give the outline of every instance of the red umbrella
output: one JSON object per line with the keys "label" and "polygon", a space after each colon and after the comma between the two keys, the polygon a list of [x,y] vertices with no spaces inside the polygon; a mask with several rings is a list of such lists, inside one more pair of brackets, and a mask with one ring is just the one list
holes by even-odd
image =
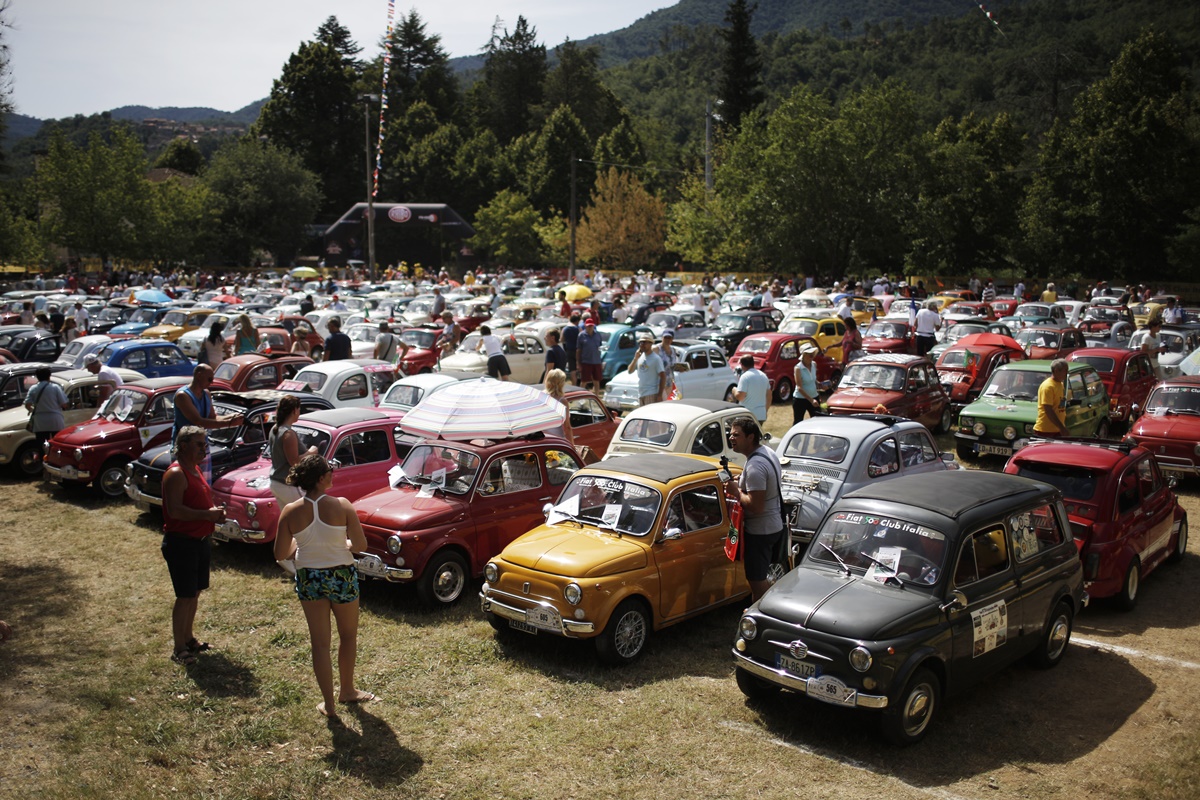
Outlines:
{"label": "red umbrella", "polygon": [[993,333],[978,333],[966,336],[956,341],[954,345],[962,345],[969,346],[973,345],[984,346],[996,346],[1008,348],[1020,352],[1024,352],[1024,348],[1021,344],[1011,337]]}
{"label": "red umbrella", "polygon": [[219,302],[229,304],[240,304],[244,301],[235,296],[227,294],[222,294],[211,299],[215,302]]}

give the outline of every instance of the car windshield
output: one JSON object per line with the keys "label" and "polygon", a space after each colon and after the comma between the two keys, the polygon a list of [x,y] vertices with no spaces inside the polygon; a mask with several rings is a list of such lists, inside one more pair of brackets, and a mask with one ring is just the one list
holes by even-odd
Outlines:
{"label": "car windshield", "polygon": [[433,305],[433,300],[413,300],[405,309],[405,314],[420,315],[428,315],[432,313]]}
{"label": "car windshield", "polygon": [[1097,307],[1093,306],[1088,308],[1083,315],[1083,320],[1113,321],[1117,321],[1121,319],[1121,314],[1117,309],[1108,307]]}
{"label": "car windshield", "polygon": [[324,456],[328,447],[330,440],[329,434],[321,430],[307,427],[297,424],[292,427],[298,439],[298,448],[300,453],[303,453],[315,446],[317,454]]}
{"label": "car windshield", "polygon": [[214,373],[214,379],[227,382],[231,382],[236,375],[239,368],[239,364],[229,361],[225,361],[217,367]]}
{"label": "car windshield", "polygon": [[1054,348],[1058,347],[1062,337],[1057,332],[1025,328],[1015,333],[1015,338],[1021,345],[1050,348]]}
{"label": "car windshield", "polygon": [[157,313],[156,309],[145,308],[134,311],[130,316],[127,321],[131,323],[151,323]]}
{"label": "car windshield", "polygon": [[948,350],[943,353],[938,362],[937,366],[939,369],[944,368],[966,368],[968,350],[962,349],[960,350]]}
{"label": "car windshield", "polygon": [[865,338],[885,338],[894,339],[905,338],[907,334],[907,326],[900,324],[876,321],[870,325],[865,334]]}
{"label": "car windshield", "polygon": [[[225,446],[231,445],[240,433],[240,426],[233,426],[211,429],[208,433],[210,443]],[[242,406],[229,405],[220,403],[213,403],[216,416],[242,415],[246,413],[246,408]]]}
{"label": "car windshield", "polygon": [[761,354],[769,351],[771,347],[771,340],[757,337],[746,338],[738,347],[739,353]]}
{"label": "car windshield", "polygon": [[1001,399],[1033,400],[1037,397],[1039,387],[1049,373],[1035,372],[1024,370],[1005,370],[1001,369],[994,373],[981,393],[981,397],[993,397]]}
{"label": "car windshield", "polygon": [[838,386],[839,390],[847,388],[874,388],[892,391],[898,391],[904,389],[906,372],[904,368],[890,365],[863,363],[852,363],[846,370]]}
{"label": "car windshield", "polygon": [[1051,317],[1050,306],[1043,304],[1021,304],[1015,309],[1014,316]]}
{"label": "car windshield", "polygon": [[818,322],[811,320],[802,320],[792,319],[784,322],[780,329],[784,333],[812,336],[816,334],[819,324]]}
{"label": "car windshield", "polygon": [[987,332],[988,328],[986,326],[967,323],[959,323],[950,327],[945,334],[943,342],[954,342],[966,336],[978,333]]}
{"label": "car windshield", "polygon": [[409,409],[415,406],[426,392],[421,387],[400,383],[394,383],[388,391],[380,405],[391,407]]}
{"label": "car windshield", "polygon": [[650,419],[635,418],[627,421],[619,437],[623,441],[664,446],[668,445],[673,439],[676,427],[673,423]]}
{"label": "car windshield", "polygon": [[782,455],[786,457],[795,457],[820,460],[838,464],[844,460],[849,450],[849,440],[840,437],[824,434],[800,432],[792,436],[784,446]]}
{"label": "car windshield", "polygon": [[663,312],[657,312],[649,315],[645,324],[651,327],[674,328],[678,326],[679,318],[677,315]]}
{"label": "car windshield", "polygon": [[568,519],[643,537],[652,531],[662,500],[662,495],[658,490],[619,478],[595,475],[576,475],[563,492],[550,517],[551,522]]}
{"label": "car windshield", "polygon": [[1155,388],[1146,402],[1146,409],[1148,413],[1157,414],[1166,414],[1175,413],[1179,414],[1200,415],[1200,387],[1188,386],[1167,385]]}
{"label": "car windshield", "polygon": [[183,326],[183,325],[187,318],[187,312],[183,311],[173,311],[166,314],[161,321],[161,324],[165,326]]}
{"label": "car windshield", "polygon": [[928,527],[899,519],[865,514],[843,512],[835,514],[824,523],[805,557],[806,563],[817,562],[882,583],[893,583],[896,578],[906,585],[931,586],[939,581],[947,551],[945,534]]}
{"label": "car windshield", "polygon": [[111,395],[98,412],[96,416],[126,422],[131,422],[139,416],[147,403],[147,394],[130,389],[119,389]]}
{"label": "car windshield", "polygon": [[305,384],[309,387],[309,390],[315,392],[320,390],[326,381],[327,375],[317,371],[304,370],[294,376],[293,381]]}
{"label": "car windshield", "polygon": [[402,332],[400,335],[401,340],[410,346],[419,349],[432,349],[437,334],[431,330],[409,329]]}
{"label": "car windshield", "polygon": [[1085,355],[1082,356],[1074,355],[1071,360],[1077,362],[1085,363],[1095,368],[1099,373],[1106,374],[1113,374],[1115,367],[1115,359],[1109,357]]}
{"label": "car windshield", "polygon": [[718,329],[725,330],[740,331],[744,326],[746,319],[743,315],[735,314],[720,314],[716,320],[715,325]]}
{"label": "car windshield", "polygon": [[120,318],[122,309],[118,307],[107,307],[102,309],[97,318],[104,321],[112,321]]}
{"label": "car windshield", "polygon": [[471,452],[441,445],[422,444],[413,448],[404,460],[402,466],[403,475],[409,483],[423,486],[431,483],[452,494],[463,495],[470,491],[480,467],[480,458]]}
{"label": "car windshield", "polygon": [[346,333],[352,341],[367,342],[374,342],[379,333],[378,327],[368,324],[352,325]]}
{"label": "car windshield", "polygon": [[1024,477],[1049,483],[1059,489],[1068,500],[1091,502],[1102,477],[1094,471],[1073,465],[1045,463],[1030,461],[1020,461],[1018,465],[1018,475]]}

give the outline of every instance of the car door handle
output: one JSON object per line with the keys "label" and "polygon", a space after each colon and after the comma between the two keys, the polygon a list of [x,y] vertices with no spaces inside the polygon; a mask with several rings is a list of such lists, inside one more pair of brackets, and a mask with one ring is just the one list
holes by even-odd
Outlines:
{"label": "car door handle", "polygon": [[539,498],[539,502],[547,502],[551,500],[552,500],[552,496],[547,496],[545,497]]}

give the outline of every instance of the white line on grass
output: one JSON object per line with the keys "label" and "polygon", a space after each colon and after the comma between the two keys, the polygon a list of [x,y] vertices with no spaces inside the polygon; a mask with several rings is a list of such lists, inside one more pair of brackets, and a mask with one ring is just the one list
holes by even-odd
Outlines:
{"label": "white line on grass", "polygon": [[1072,643],[1110,651],[1122,655],[1135,658],[1142,658],[1187,669],[1200,669],[1200,664],[1170,657],[1146,652],[1135,649],[1100,641],[1077,637],[1072,637]]}

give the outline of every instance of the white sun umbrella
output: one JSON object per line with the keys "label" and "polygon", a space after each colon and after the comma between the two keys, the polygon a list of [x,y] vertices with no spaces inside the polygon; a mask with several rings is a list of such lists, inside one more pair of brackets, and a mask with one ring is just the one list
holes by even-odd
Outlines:
{"label": "white sun umbrella", "polygon": [[805,297],[827,297],[828,295],[825,289],[813,287],[800,292],[800,296]]}
{"label": "white sun umbrella", "polygon": [[562,427],[566,418],[566,407],[541,389],[510,381],[499,381],[486,378],[478,381],[466,381],[425,396],[400,422],[401,429],[407,433],[430,438],[463,441],[479,438],[500,439],[526,435]]}

